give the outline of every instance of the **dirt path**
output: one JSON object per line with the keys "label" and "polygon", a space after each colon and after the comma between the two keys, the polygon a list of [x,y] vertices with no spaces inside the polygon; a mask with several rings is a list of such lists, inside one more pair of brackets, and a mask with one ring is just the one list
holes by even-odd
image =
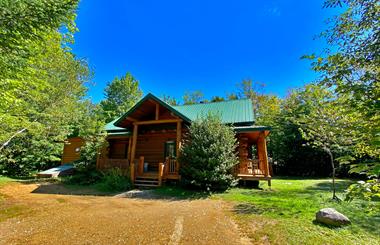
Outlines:
{"label": "dirt path", "polygon": [[35,184],[28,184],[12,183],[1,188],[0,193],[5,197],[5,201],[0,202],[0,208],[9,205],[19,206],[23,210],[22,214],[13,218],[9,218],[0,223],[0,244],[236,244],[247,243],[241,237],[236,225],[227,213],[229,209],[228,205],[221,201],[209,200],[148,200],[108,197],[46,194],[31,193],[40,187]]}

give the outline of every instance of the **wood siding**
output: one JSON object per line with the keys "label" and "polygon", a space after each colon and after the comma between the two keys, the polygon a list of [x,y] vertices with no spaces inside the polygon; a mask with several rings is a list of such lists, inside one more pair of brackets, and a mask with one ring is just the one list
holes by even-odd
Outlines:
{"label": "wood siding", "polygon": [[111,139],[113,140],[109,140],[109,158],[116,159],[127,159],[129,143],[129,140],[127,139],[123,140],[115,139]]}
{"label": "wood siding", "polygon": [[144,160],[153,166],[158,166],[158,162],[165,162],[164,156],[165,142],[168,141],[176,141],[176,132],[170,132],[162,133],[158,132],[156,133],[148,133],[137,136],[136,150],[135,159],[137,159],[144,155]]}
{"label": "wood siding", "polygon": [[[80,149],[85,141],[79,137],[68,138],[64,145],[63,153],[61,163],[63,164],[70,163],[79,159],[80,157]],[[78,150],[79,148],[79,152]]]}

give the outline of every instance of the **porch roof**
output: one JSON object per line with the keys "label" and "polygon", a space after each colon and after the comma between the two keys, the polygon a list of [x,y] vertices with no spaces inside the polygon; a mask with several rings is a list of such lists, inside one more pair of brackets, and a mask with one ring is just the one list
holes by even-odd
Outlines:
{"label": "porch roof", "polygon": [[251,132],[258,131],[268,131],[272,128],[271,127],[265,126],[252,125],[250,126],[240,126],[234,127],[234,130],[239,133]]}

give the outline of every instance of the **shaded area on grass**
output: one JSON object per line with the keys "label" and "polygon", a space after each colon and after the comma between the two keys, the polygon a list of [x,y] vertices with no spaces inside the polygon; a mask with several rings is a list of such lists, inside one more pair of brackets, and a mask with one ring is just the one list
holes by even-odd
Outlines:
{"label": "shaded area on grass", "polygon": [[[332,188],[333,188],[332,184],[332,180],[327,180],[319,182],[318,182],[310,186],[306,186],[305,190],[310,191],[328,191],[332,192]],[[350,185],[354,183],[354,181],[350,180],[338,180],[335,184],[337,192],[343,193],[345,189],[347,189]]]}
{"label": "shaded area on grass", "polygon": [[248,203],[239,203],[233,207],[233,212],[237,213],[238,214],[262,214],[266,212],[272,212],[277,211],[272,208],[268,208],[252,205],[254,204]]}
{"label": "shaded area on grass", "polygon": [[[340,202],[332,201],[331,184],[331,179],[298,179],[282,178],[280,179],[274,179],[272,183],[272,190],[268,189],[265,184],[261,184],[262,190],[252,189],[250,190],[239,188],[232,189],[225,193],[221,194],[216,194],[214,197],[236,202],[232,208],[232,212],[240,217],[256,217],[258,216],[281,221],[281,223],[296,223],[307,230],[312,230],[317,233],[321,233],[326,232],[327,227],[321,227],[320,225],[314,224],[315,214],[320,208],[330,207],[334,208],[349,217],[353,223],[350,227],[342,228],[348,238],[356,235],[374,237],[380,237],[380,229],[377,228],[380,223],[380,209],[377,211],[368,211],[366,201],[358,200],[349,203],[344,201]],[[343,200],[344,190],[353,182],[350,180],[337,180],[337,192]],[[292,233],[294,227],[290,226],[285,226],[283,232]],[[339,236],[343,231],[337,228],[335,236]],[[379,207],[379,203],[373,203],[375,206]]]}
{"label": "shaded area on grass", "polygon": [[86,195],[107,196],[112,196],[117,193],[115,192],[108,192],[100,191],[94,186],[69,185],[60,183],[44,182],[46,183],[40,183],[38,187],[34,190],[33,189],[32,193],[41,194],[49,194],[70,195]]}
{"label": "shaded area on grass", "polygon": [[201,191],[185,189],[180,187],[172,186],[164,186],[153,190],[153,193],[161,198],[167,199],[169,198],[183,200],[191,200],[208,198],[210,195],[210,193]]}

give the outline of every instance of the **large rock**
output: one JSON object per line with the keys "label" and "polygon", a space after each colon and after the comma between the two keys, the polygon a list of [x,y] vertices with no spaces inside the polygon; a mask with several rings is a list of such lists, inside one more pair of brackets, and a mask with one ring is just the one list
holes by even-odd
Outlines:
{"label": "large rock", "polygon": [[344,215],[332,208],[326,208],[319,210],[316,214],[316,221],[317,221],[324,224],[335,226],[339,226],[351,224],[351,221]]}

